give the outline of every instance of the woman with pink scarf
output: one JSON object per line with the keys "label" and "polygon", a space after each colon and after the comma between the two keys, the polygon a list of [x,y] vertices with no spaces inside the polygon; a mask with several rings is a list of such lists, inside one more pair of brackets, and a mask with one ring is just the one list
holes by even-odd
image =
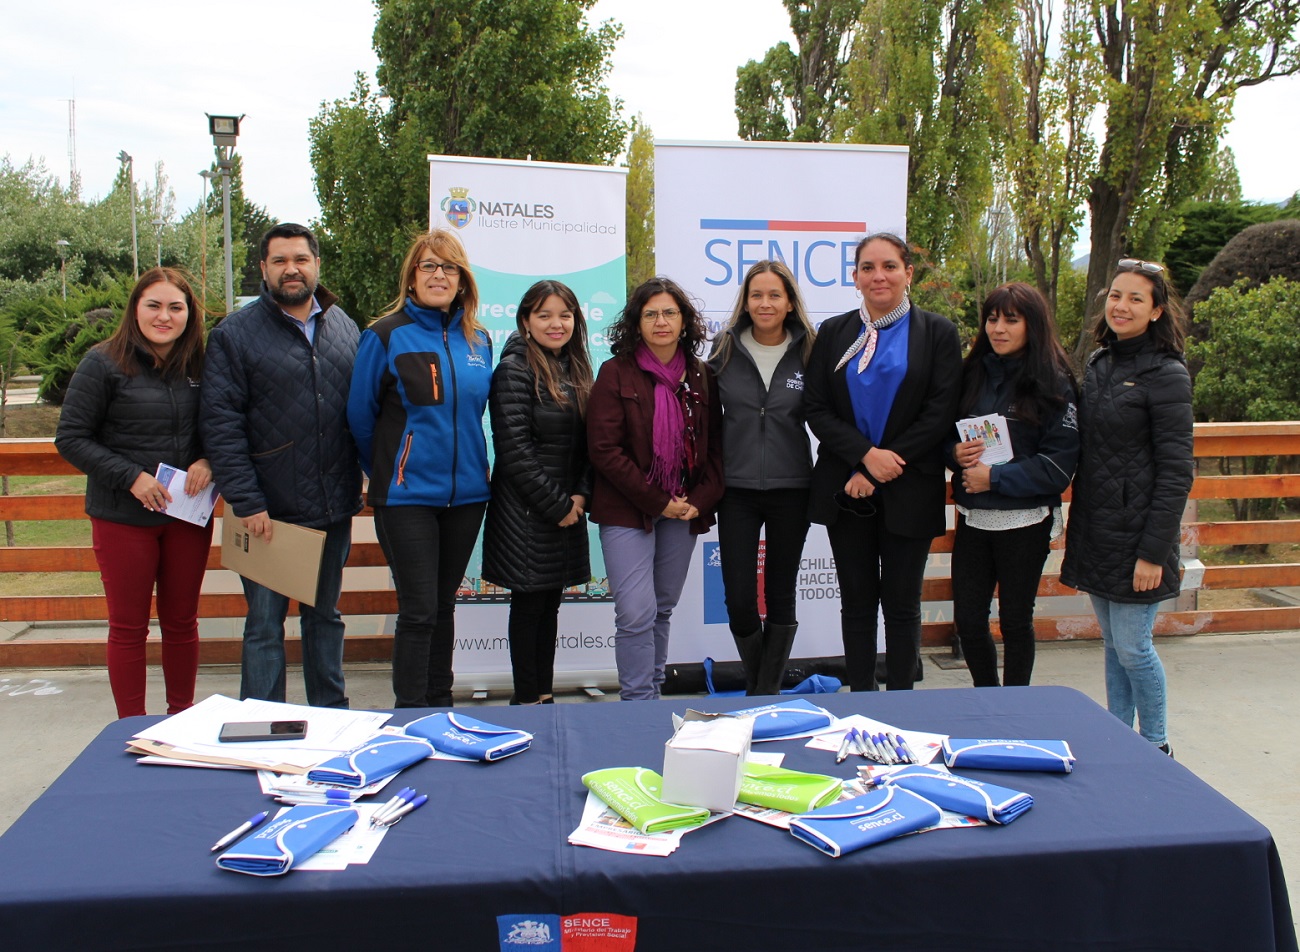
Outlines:
{"label": "woman with pink scarf", "polygon": [[710,529],[723,490],[721,407],[713,374],[697,354],[707,335],[702,318],[682,288],[668,278],[655,277],[636,288],[607,336],[612,356],[600,369],[587,407],[588,449],[595,476],[589,516],[598,527],[615,609],[615,653],[622,700],[657,700],[664,682],[671,616],[683,587],[698,535]]}

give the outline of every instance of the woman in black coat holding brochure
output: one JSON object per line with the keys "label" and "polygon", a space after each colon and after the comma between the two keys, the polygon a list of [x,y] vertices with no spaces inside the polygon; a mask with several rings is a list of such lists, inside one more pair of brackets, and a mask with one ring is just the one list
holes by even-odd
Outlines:
{"label": "woman in black coat holding brochure", "polygon": [[150,602],[156,586],[167,709],[170,715],[193,705],[198,656],[198,599],[211,542],[212,523],[200,527],[165,514],[173,495],[155,476],[161,463],[187,472],[183,491],[194,496],[211,484],[211,469],[203,456],[198,429],[199,382],[203,361],[203,313],[185,276],[170,268],[154,268],[142,275],[129,297],[122,322],[112,336],[86,354],[70,381],[54,443],[64,459],[88,475],[85,508],[92,525],[93,543],[108,606],[109,628],[106,663],[119,718],[145,714],[145,645],[150,619]]}
{"label": "woman in black coat holding brochure", "polygon": [[1051,543],[1061,533],[1061,492],[1070,485],[1079,453],[1075,384],[1043,295],[1028,284],[1014,282],[995,289],[986,299],[977,337],[964,363],[959,414],[962,421],[999,414],[1007,419],[1006,430],[994,424],[984,429],[995,436],[992,452],[1004,451],[1008,437],[1013,457],[988,465],[985,438],[958,441],[957,434],[980,428],[960,421],[945,443],[958,519],[951,566],[955,624],[974,687],[999,686],[997,655],[989,626],[990,603],[996,585],[1005,658],[1003,684],[1029,685],[1035,657],[1033,618],[1037,588]]}

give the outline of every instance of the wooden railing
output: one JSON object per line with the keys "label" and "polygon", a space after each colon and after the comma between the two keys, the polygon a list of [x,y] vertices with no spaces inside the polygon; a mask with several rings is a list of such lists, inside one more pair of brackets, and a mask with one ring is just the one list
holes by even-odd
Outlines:
{"label": "wooden railing", "polygon": [[[1194,591],[1157,619],[1156,633],[1167,635],[1300,629],[1300,607],[1200,608]],[[1197,424],[1194,453],[1198,460],[1253,456],[1300,456],[1300,422],[1250,424]],[[1183,525],[1184,557],[1194,553],[1194,546],[1300,542],[1300,520],[1201,522],[1192,518]],[[0,622],[103,622],[107,614],[103,595],[42,595],[34,596],[0,596]],[[24,639],[0,643],[0,668],[104,664],[104,639]],[[1300,497],[1300,473],[1251,476],[1198,475],[1188,513],[1195,513],[1197,500]],[[1187,580],[1199,591],[1300,586],[1300,563],[1204,567]],[[18,547],[0,547],[0,572],[99,572],[90,546]],[[1044,600],[1077,594],[1050,571],[1040,580],[1036,632],[1041,641],[1099,638],[1099,632],[1092,614],[1053,615]],[[0,473],[11,476],[76,475],[76,471],[57,455],[50,440],[0,440]],[[0,497],[0,520],[83,520],[83,498],[79,493]],[[396,612],[395,595],[391,589],[345,590],[339,604],[344,615],[382,615]],[[348,661],[383,660],[391,656],[391,635],[348,635],[344,653]],[[203,618],[237,618],[245,613],[244,597],[238,592],[202,594],[198,611]],[[201,643],[202,663],[238,663],[240,638],[204,638]],[[361,541],[352,545],[349,567],[385,565],[378,543]],[[951,580],[933,576],[925,581],[923,597],[927,603],[951,600]],[[951,621],[925,623],[922,641],[932,647],[952,641]],[[932,553],[951,552],[952,532],[934,541]],[[207,569],[220,569],[219,547],[214,543]],[[290,658],[296,658],[297,642],[290,639]]]}

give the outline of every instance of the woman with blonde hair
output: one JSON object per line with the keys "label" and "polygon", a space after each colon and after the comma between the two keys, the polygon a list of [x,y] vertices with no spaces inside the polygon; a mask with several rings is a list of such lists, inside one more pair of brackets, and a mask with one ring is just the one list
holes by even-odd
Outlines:
{"label": "woman with blonde hair", "polygon": [[[798,570],[809,525],[808,509],[812,462],[803,406],[803,376],[816,338],[792,272],[781,261],[765,260],[755,263],[745,275],[730,321],[715,339],[709,363],[717,378],[723,406],[723,463],[726,487],[717,511],[719,544],[729,624],[746,676],[746,694],[778,694],[798,626],[796,614]],[[760,617],[757,580],[760,531],[765,534],[764,587],[766,618]]]}
{"label": "woman with blonde hair", "polygon": [[404,257],[398,294],[389,311],[362,333],[348,400],[348,421],[369,480],[368,501],[375,514],[376,533],[391,570],[399,601],[393,652],[393,684],[396,707],[452,706],[455,598],[479,531],[490,492],[483,420],[491,379],[491,340],[477,319],[478,291],[464,247],[454,233],[439,229],[417,237]]}

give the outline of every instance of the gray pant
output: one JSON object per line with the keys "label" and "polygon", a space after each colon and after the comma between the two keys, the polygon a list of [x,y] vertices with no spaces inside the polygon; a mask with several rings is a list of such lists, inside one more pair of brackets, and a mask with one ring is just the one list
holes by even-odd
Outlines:
{"label": "gray pant", "polygon": [[614,602],[616,631],[615,654],[620,686],[622,700],[658,700],[665,675],[671,614],[679,599],[689,568],[696,541],[688,522],[660,517],[654,521],[653,531],[605,525],[600,526],[600,538]]}

